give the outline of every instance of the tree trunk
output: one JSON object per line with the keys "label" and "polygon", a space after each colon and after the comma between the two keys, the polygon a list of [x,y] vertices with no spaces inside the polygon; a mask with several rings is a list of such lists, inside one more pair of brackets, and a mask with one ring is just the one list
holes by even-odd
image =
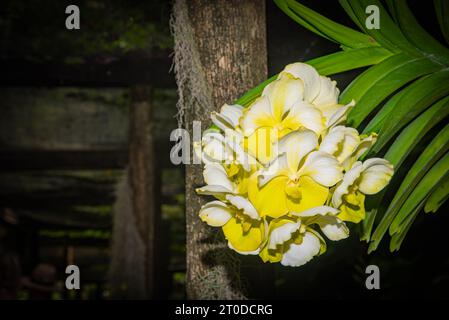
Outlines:
{"label": "tree trunk", "polygon": [[[230,104],[247,90],[266,79],[267,67],[265,13],[265,2],[261,0],[232,1],[224,0],[194,0],[190,1],[176,0],[174,6],[172,26],[175,39],[175,69],[180,98],[178,106],[185,128],[191,132],[193,121],[201,121],[202,131],[210,125],[210,113],[217,110],[225,103]],[[222,240],[217,240],[217,235],[222,233],[217,229],[212,229],[200,221],[198,213],[205,200],[195,193],[195,188],[203,184],[202,165],[188,165],[186,169],[186,191],[187,273],[186,277],[188,298],[195,299],[201,298],[214,299],[243,298],[242,286],[238,272],[239,261]]]}

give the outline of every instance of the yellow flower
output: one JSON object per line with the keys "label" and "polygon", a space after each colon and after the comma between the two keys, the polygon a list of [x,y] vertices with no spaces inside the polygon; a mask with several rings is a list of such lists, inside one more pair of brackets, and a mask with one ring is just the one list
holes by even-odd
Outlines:
{"label": "yellow flower", "polygon": [[257,129],[264,128],[269,128],[275,130],[279,138],[291,131],[303,127],[313,130],[319,135],[323,129],[324,125],[321,112],[311,104],[302,100],[301,93],[301,89],[302,81],[293,79],[289,76],[285,75],[276,80],[267,86],[259,99],[246,109],[240,122],[241,127],[245,136],[251,136]]}
{"label": "yellow flower", "polygon": [[336,87],[336,82],[318,74],[314,68],[306,64],[300,63],[295,63],[287,66],[280,74],[277,79],[265,87],[261,97],[246,109],[244,109],[239,121],[241,130],[245,137],[244,146],[246,151],[263,163],[267,163],[276,156],[272,150],[274,143],[287,134],[298,129],[305,128],[313,131],[319,136],[326,131],[325,129],[345,121],[349,109],[354,105],[353,101],[345,106],[338,104],[339,91]]}
{"label": "yellow flower", "polygon": [[375,194],[382,190],[389,182],[394,172],[393,167],[387,160],[379,158],[372,158],[363,162],[357,161],[348,172],[346,172],[340,184],[336,187],[332,197],[332,202],[333,206],[341,211],[338,217],[342,220],[357,223],[365,218],[365,209],[364,205],[365,195],[370,195]]}
{"label": "yellow flower", "polygon": [[[299,100],[289,108],[282,108],[279,99],[275,99],[273,104],[267,96],[261,96],[244,114],[241,121],[241,127],[246,138],[245,143],[246,150],[252,155],[258,158],[261,162],[266,163],[273,157],[272,144],[290,132],[302,128],[308,128],[320,134],[323,129],[323,120],[320,111],[309,104]],[[282,78],[271,84],[281,86],[284,80]]]}
{"label": "yellow flower", "polygon": [[342,176],[342,169],[338,162],[333,156],[321,151],[314,151],[318,145],[318,138],[315,133],[309,130],[300,130],[291,133],[281,139],[277,145],[279,155],[266,169],[262,169],[251,176],[248,187],[248,197],[262,216],[279,217],[290,212],[300,212],[324,204],[328,198],[329,188],[341,180]]}
{"label": "yellow flower", "polygon": [[236,196],[228,194],[225,198],[227,203],[220,201],[213,201],[208,203],[202,207],[199,213],[200,218],[209,225],[215,227],[222,227],[223,232],[228,242],[229,247],[241,254],[250,254],[255,255],[260,252],[260,247],[265,239],[265,225],[263,221],[252,204],[245,198],[240,196]]}

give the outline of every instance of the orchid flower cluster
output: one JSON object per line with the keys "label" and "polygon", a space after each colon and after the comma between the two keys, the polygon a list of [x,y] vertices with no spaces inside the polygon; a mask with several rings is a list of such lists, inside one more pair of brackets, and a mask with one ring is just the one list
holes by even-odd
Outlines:
{"label": "orchid flower cluster", "polygon": [[312,66],[302,63],[295,63],[286,66],[277,79],[265,87],[261,96],[246,108],[239,105],[224,105],[220,111],[211,115],[215,128],[206,131],[200,143],[195,144],[195,149],[205,165],[203,174],[206,185],[197,189],[197,194],[213,196],[217,199],[207,203],[200,210],[199,217],[210,226],[221,227],[230,248],[243,255],[259,255],[264,262],[278,262],[286,266],[300,266],[326,251],[326,243],[319,231],[334,242],[349,237],[349,230],[345,222],[359,223],[365,216],[365,197],[379,192],[388,184],[393,174],[393,167],[386,159],[372,158],[363,162],[358,160],[376,141],[376,134],[362,135],[355,129],[344,125],[349,111],[355,105],[354,101],[346,105],[338,104],[339,91],[335,81],[320,75]]}

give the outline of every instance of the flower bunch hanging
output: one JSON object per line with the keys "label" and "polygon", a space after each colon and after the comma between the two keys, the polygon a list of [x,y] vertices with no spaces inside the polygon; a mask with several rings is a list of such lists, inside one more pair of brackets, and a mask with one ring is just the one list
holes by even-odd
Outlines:
{"label": "flower bunch hanging", "polygon": [[365,197],[379,192],[388,184],[393,174],[393,167],[386,159],[372,158],[361,162],[360,157],[376,142],[377,134],[362,135],[354,128],[345,126],[347,114],[354,105],[354,101],[345,105],[338,104],[339,91],[335,81],[320,75],[312,66],[302,63],[295,63],[286,66],[277,79],[266,86],[259,98],[246,108],[238,105],[224,105],[220,111],[210,115],[215,127],[205,132],[200,143],[194,147],[204,163],[203,175],[206,185],[197,189],[197,194],[213,196],[217,199],[203,205],[198,216],[210,226],[221,227],[230,248],[241,254],[259,255],[264,262],[278,262],[286,266],[300,266],[326,251],[326,243],[321,233],[330,240],[337,241],[349,237],[349,230],[345,222],[358,223],[365,218]]}

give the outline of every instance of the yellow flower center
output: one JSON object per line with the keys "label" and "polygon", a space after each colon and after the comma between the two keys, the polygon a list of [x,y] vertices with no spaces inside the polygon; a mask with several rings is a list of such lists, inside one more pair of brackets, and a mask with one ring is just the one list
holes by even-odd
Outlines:
{"label": "yellow flower center", "polygon": [[237,209],[236,212],[235,217],[234,217],[237,222],[237,223],[241,224],[241,229],[242,227],[243,234],[247,234],[253,225],[254,220],[253,220],[249,217],[246,215],[244,213],[242,209]]}
{"label": "yellow flower center", "polygon": [[295,178],[288,181],[285,187],[285,190],[286,194],[292,198],[297,199],[301,199],[302,195],[301,187],[299,183],[299,179],[300,178],[296,177]]}

